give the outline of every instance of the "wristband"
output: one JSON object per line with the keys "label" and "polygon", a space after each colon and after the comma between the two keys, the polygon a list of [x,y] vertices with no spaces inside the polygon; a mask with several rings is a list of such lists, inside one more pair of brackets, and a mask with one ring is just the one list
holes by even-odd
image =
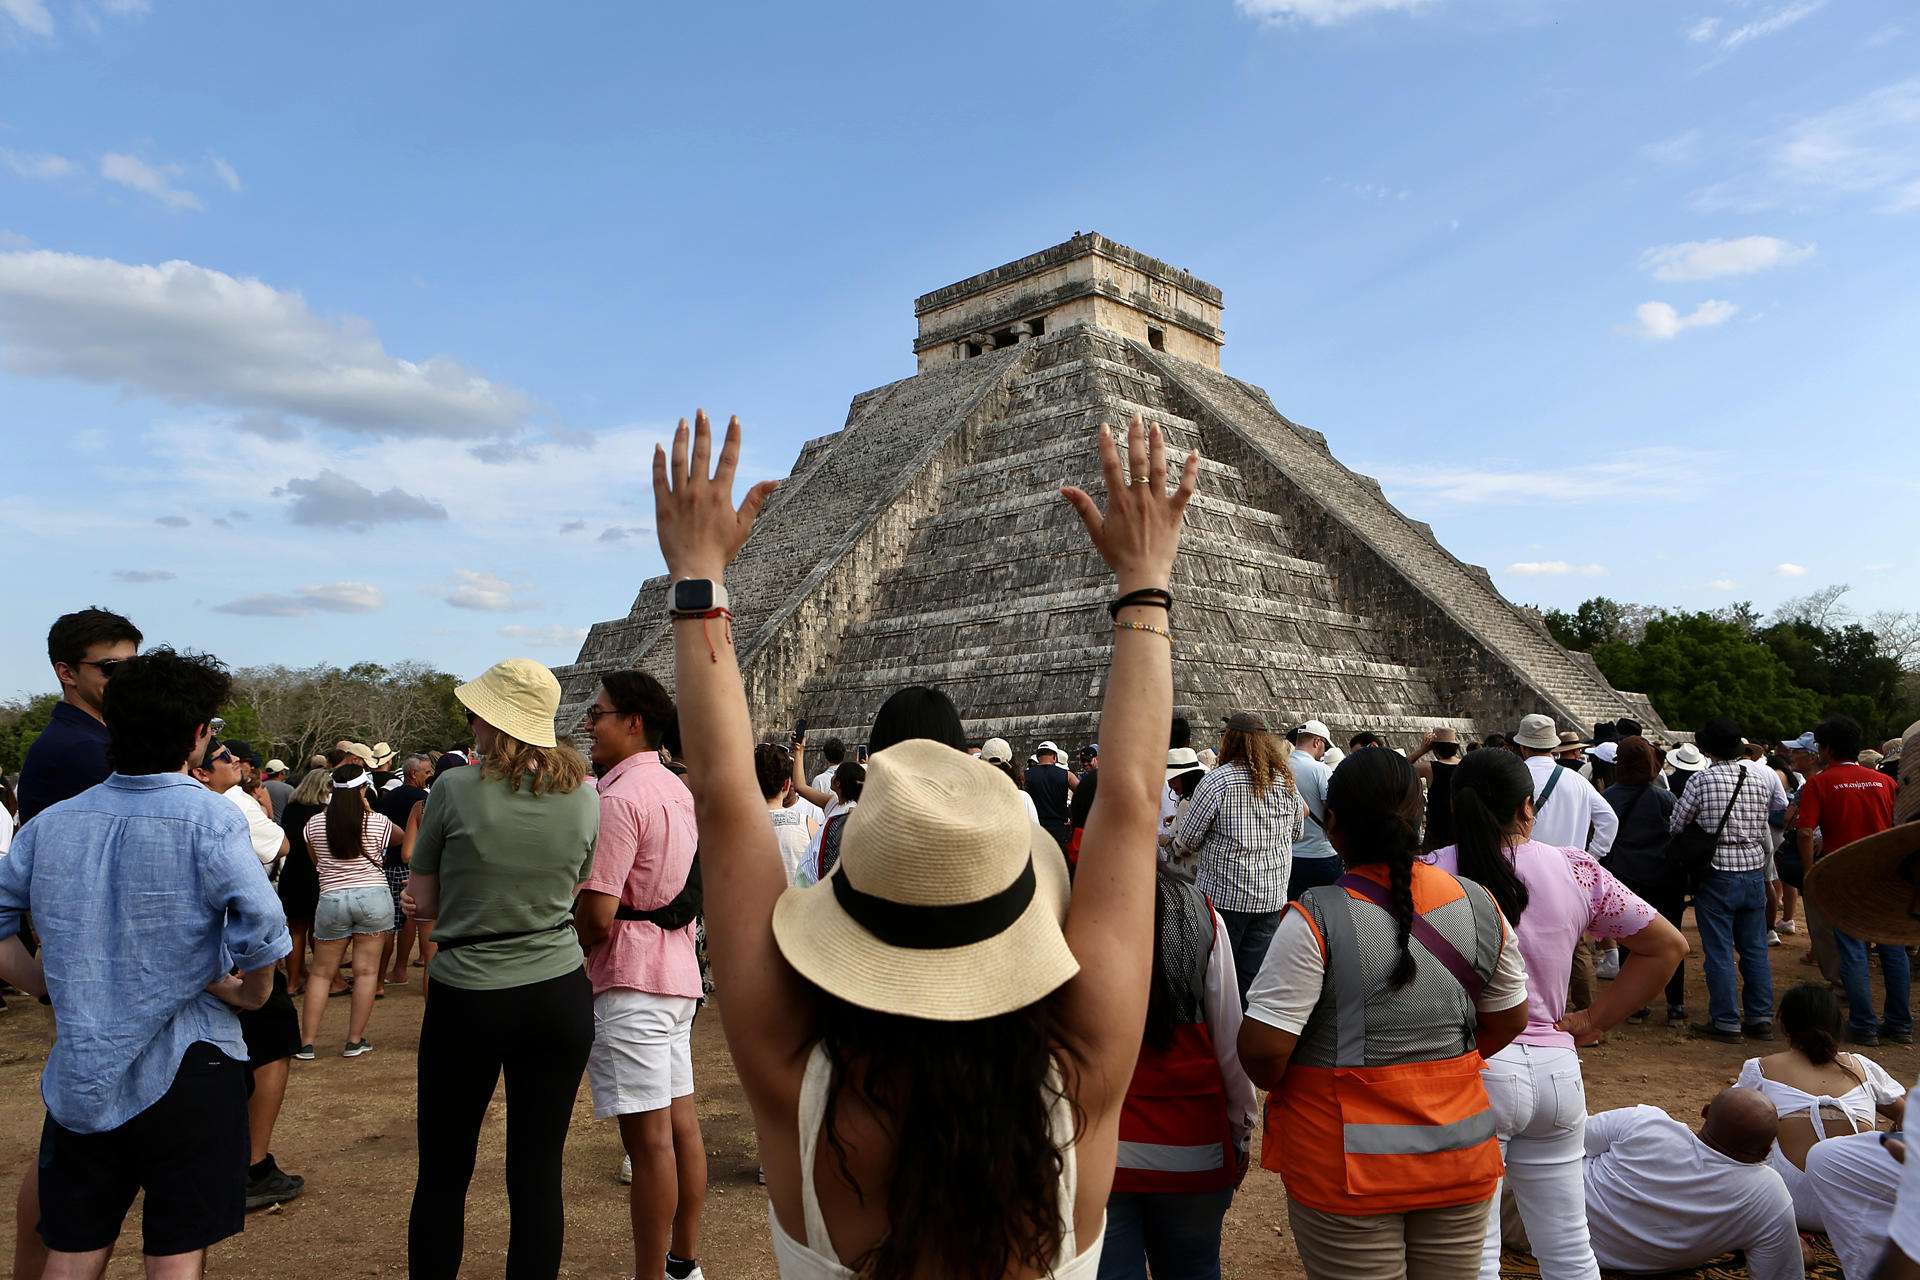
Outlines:
{"label": "wristband", "polygon": [[1108,610],[1111,618],[1116,618],[1121,609],[1134,606],[1146,606],[1163,608],[1170,614],[1173,601],[1172,593],[1164,588],[1143,588],[1123,595],[1108,605]]}

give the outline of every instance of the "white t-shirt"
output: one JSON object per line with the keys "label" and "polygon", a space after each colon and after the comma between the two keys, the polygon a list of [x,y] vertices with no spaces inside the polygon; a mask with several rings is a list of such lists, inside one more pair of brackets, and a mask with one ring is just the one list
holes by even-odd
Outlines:
{"label": "white t-shirt", "polygon": [[10,844],[14,831],[15,822],[13,816],[0,806],[0,855],[6,854],[10,849]]}
{"label": "white t-shirt", "polygon": [[813,807],[802,802],[786,808],[770,810],[770,817],[788,880],[790,885],[804,885],[813,883],[813,877],[805,870],[810,867],[806,855],[810,843],[807,811]]}
{"label": "white t-shirt", "polygon": [[1232,945],[1223,919],[1216,910],[1213,914],[1214,937],[1203,986],[1204,1014],[1224,1085],[1236,1148],[1245,1152],[1258,1119],[1258,1102],[1255,1090],[1238,1057],[1237,1036],[1242,1015]]}
{"label": "white t-shirt", "polygon": [[[1888,1230],[1889,1244],[1899,1249],[1909,1260],[1920,1261],[1920,1153],[1912,1136],[1908,1137],[1906,1158],[1901,1168],[1899,1186]],[[1920,1117],[1920,1086],[1907,1094],[1908,1113]]]}
{"label": "white t-shirt", "polygon": [[[1296,1035],[1302,1031],[1322,994],[1326,961],[1305,912],[1290,904],[1283,914],[1263,964],[1248,989],[1246,1016]],[[1508,923],[1501,917],[1502,941],[1493,973],[1483,988],[1476,1007],[1482,1013],[1500,1012],[1525,1003],[1527,997],[1525,964]]]}
{"label": "white t-shirt", "polygon": [[[1571,769],[1563,769],[1544,805],[1539,807],[1532,830],[1532,840],[1558,848],[1583,848],[1599,859],[1610,850],[1619,826],[1618,816],[1591,783]],[[1532,756],[1524,760],[1533,777],[1535,797],[1544,791],[1555,766],[1548,756]]]}
{"label": "white t-shirt", "polygon": [[1589,1115],[1585,1129],[1585,1197],[1592,1247],[1601,1266],[1632,1272],[1681,1271],[1736,1248],[1745,1251],[1752,1280],[1803,1280],[1804,1269],[1792,1198],[1779,1174],[1764,1164],[1742,1163],[1707,1146],[1693,1131],[1655,1106],[1642,1105]]}
{"label": "white t-shirt", "polygon": [[223,794],[237,805],[248,822],[250,839],[257,857],[263,866],[270,866],[280,854],[287,833],[270,818],[241,785],[237,784]]}

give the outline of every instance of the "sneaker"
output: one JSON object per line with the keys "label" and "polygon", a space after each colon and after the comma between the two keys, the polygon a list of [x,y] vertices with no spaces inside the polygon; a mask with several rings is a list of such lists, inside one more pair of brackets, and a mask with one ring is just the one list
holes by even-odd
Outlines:
{"label": "sneaker", "polygon": [[1780,922],[1777,931],[1780,934],[1791,935],[1798,933],[1798,926],[1795,920],[1790,919]]}
{"label": "sneaker", "polygon": [[631,1185],[633,1181],[633,1169],[631,1156],[624,1156],[616,1180],[622,1185]]}
{"label": "sneaker", "polygon": [[1849,1029],[1847,1033],[1847,1039],[1849,1043],[1870,1047],[1878,1046],[1881,1042],[1881,1037],[1876,1031],[1860,1032]]}
{"label": "sneaker", "polygon": [[1883,1028],[1879,1034],[1882,1042],[1894,1044],[1909,1045],[1914,1042],[1914,1036],[1911,1028],[1900,1030],[1887,1030]]}
{"label": "sneaker", "polygon": [[304,1180],[286,1173],[273,1164],[269,1156],[270,1168],[257,1178],[249,1176],[245,1199],[245,1209],[251,1211],[287,1202],[299,1196],[304,1188]]}
{"label": "sneaker", "polygon": [[1687,1022],[1688,1014],[1684,1005],[1670,1005],[1667,1010],[1665,1021],[1667,1025],[1681,1024]]}
{"label": "sneaker", "polygon": [[684,1277],[676,1277],[670,1266],[665,1273],[671,1280],[704,1280],[704,1272],[696,1261]]}
{"label": "sneaker", "polygon": [[1635,1025],[1643,1024],[1649,1021],[1651,1016],[1651,1007],[1644,1006],[1629,1015],[1626,1019],[1627,1023]]}
{"label": "sneaker", "polygon": [[1749,1024],[1743,1027],[1742,1035],[1748,1040],[1761,1041],[1771,1041],[1775,1039],[1773,1025],[1770,1021],[1765,1023]]}
{"label": "sneaker", "polygon": [[1620,970],[1620,962],[1618,950],[1601,952],[1595,962],[1594,974],[1599,980],[1610,981],[1616,979]]}
{"label": "sneaker", "polygon": [[348,1058],[357,1057],[375,1050],[369,1041],[363,1039],[357,1042],[350,1042],[344,1046],[342,1056]]}
{"label": "sneaker", "polygon": [[1776,947],[1782,945],[1782,939],[1778,930],[1769,930],[1767,936],[1767,945],[1770,947]]}
{"label": "sneaker", "polygon": [[1742,1039],[1742,1033],[1737,1030],[1724,1030],[1709,1022],[1689,1025],[1689,1032],[1692,1037],[1710,1039],[1725,1043],[1739,1043]]}
{"label": "sneaker", "polygon": [[313,1061],[315,1057],[315,1050],[313,1044],[309,1043],[301,1045],[293,1056],[296,1060],[305,1061]]}

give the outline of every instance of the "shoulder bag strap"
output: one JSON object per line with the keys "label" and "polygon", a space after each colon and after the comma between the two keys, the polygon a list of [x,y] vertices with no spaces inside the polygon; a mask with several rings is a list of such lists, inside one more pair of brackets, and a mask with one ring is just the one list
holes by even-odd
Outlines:
{"label": "shoulder bag strap", "polygon": [[[1461,953],[1423,916],[1416,911],[1412,919],[1410,933],[1432,955],[1444,965],[1465,990],[1469,998],[1476,1006],[1485,984],[1483,979]],[[1391,912],[1391,897],[1387,888],[1370,879],[1349,873],[1341,877],[1337,883],[1342,889],[1356,891],[1382,909]]]}
{"label": "shoulder bag strap", "polygon": [[1553,792],[1565,766],[1555,762],[1545,786],[1535,801],[1535,808],[1536,814],[1543,808],[1547,800]]}
{"label": "shoulder bag strap", "polygon": [[1744,766],[1735,765],[1740,777],[1736,778],[1736,784],[1725,809],[1714,831],[1715,841],[1717,845],[1730,817],[1731,811],[1737,801],[1740,791],[1749,772]]}

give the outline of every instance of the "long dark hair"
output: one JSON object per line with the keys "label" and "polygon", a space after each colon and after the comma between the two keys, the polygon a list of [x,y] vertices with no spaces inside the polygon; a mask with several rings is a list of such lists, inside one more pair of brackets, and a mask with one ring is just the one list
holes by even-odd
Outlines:
{"label": "long dark hair", "polygon": [[1839,1001],[1825,984],[1805,983],[1793,987],[1783,997],[1779,1010],[1779,1017],[1789,1043],[1817,1067],[1832,1062],[1838,1053],[1843,1020]]}
{"label": "long dark hair", "polygon": [[1467,755],[1453,778],[1453,811],[1459,875],[1482,884],[1491,894],[1510,924],[1517,925],[1528,903],[1528,892],[1505,853],[1506,839],[1522,805],[1533,795],[1532,775],[1523,761],[1506,750],[1483,748]]}
{"label": "long dark hair", "polygon": [[[867,1253],[846,1263],[866,1280],[910,1280],[927,1258],[938,1258],[941,1275],[957,1280],[998,1280],[1012,1269],[1046,1274],[1057,1260],[1063,1234],[1059,1189],[1066,1157],[1051,1132],[1051,1114],[1060,1097],[1071,1101],[1078,1057],[1061,1037],[1059,992],[1008,1014],[974,1021],[938,1022],[860,1008],[823,991],[816,997],[821,1043],[833,1067],[822,1126],[841,1175],[864,1203],[870,1191],[883,1196],[892,1229]],[[893,1168],[878,1189],[857,1183],[836,1127],[837,1112],[850,1089],[894,1142]],[[1073,1103],[1074,1142],[1086,1121]]]}
{"label": "long dark hair", "polygon": [[[365,856],[362,840],[368,812],[364,786],[346,789],[333,789],[326,806],[324,827],[329,855],[338,860]],[[335,784],[345,783],[361,775],[366,770],[357,761],[338,766],[333,772],[332,779]]]}
{"label": "long dark hair", "polygon": [[[1163,1051],[1171,1046],[1177,1023],[1175,982],[1179,976],[1169,973],[1168,942],[1169,931],[1184,930],[1189,919],[1187,895],[1199,892],[1177,877],[1162,862],[1156,872],[1156,913],[1149,997],[1143,1040],[1147,1048]],[[1210,907],[1207,923],[1212,924]]]}
{"label": "long dark hair", "polygon": [[1389,872],[1390,912],[1396,922],[1399,957],[1388,981],[1393,988],[1403,987],[1415,977],[1416,965],[1409,948],[1410,929],[1415,914],[1411,890],[1412,866],[1419,844],[1420,795],[1413,766],[1396,752],[1382,748],[1367,748],[1349,755],[1331,774],[1325,801],[1331,824],[1339,829],[1345,866],[1382,865]]}
{"label": "long dark hair", "polygon": [[927,686],[909,686],[898,690],[885,701],[877,712],[870,736],[869,751],[875,754],[901,741],[920,738],[930,739],[961,751],[966,750],[967,742],[963,723],[951,699],[941,690]]}

